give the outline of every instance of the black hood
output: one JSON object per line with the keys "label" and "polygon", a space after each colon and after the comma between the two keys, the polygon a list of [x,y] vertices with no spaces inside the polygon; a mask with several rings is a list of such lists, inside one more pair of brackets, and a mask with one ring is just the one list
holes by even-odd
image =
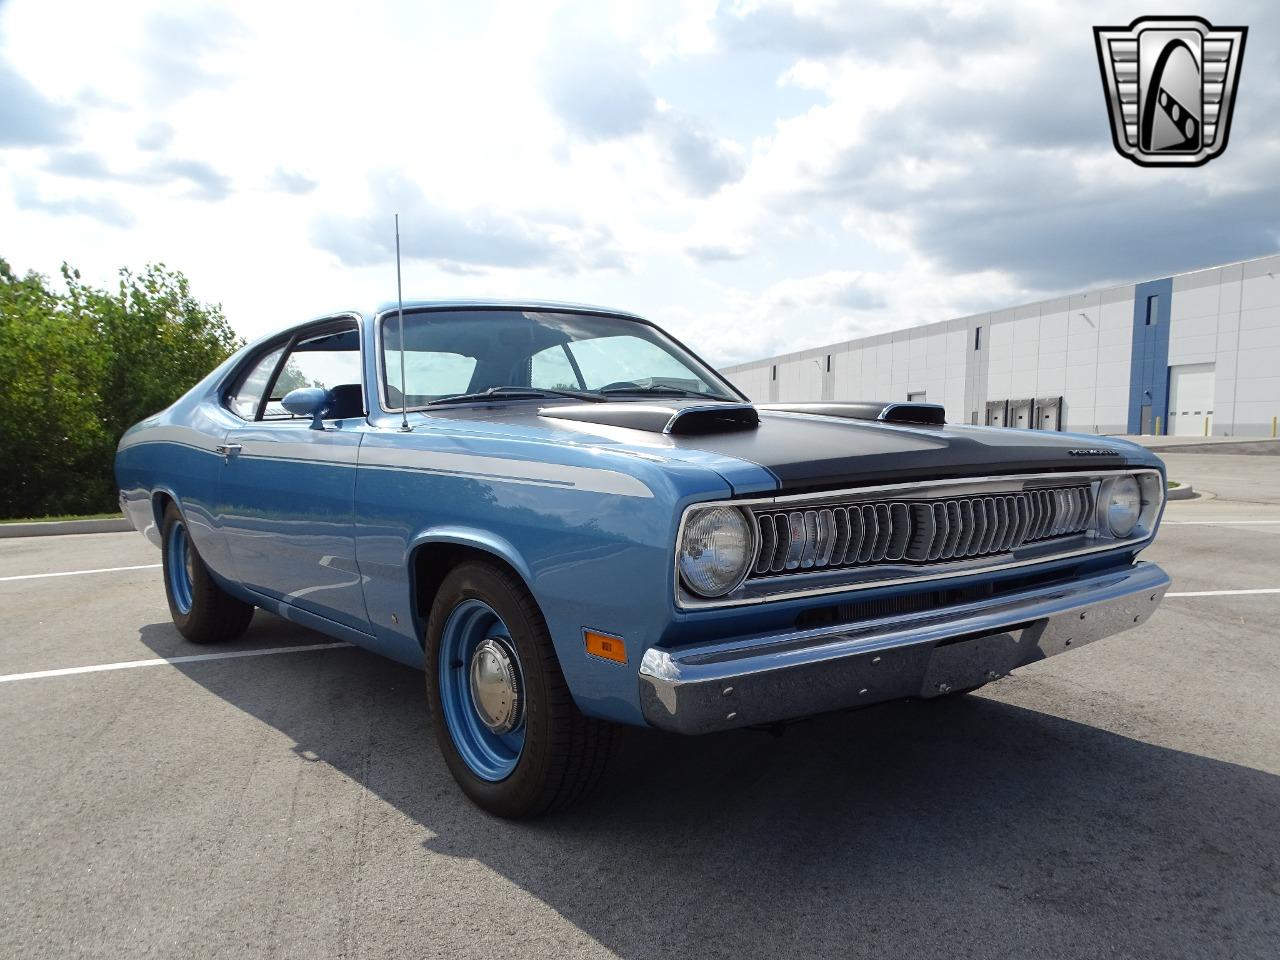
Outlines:
{"label": "black hood", "polygon": [[[1087,471],[1133,465],[1159,466],[1158,457],[1126,440],[1024,429],[897,423],[859,417],[847,410],[840,416],[819,408],[787,410],[757,406],[758,423],[739,422],[720,430],[689,432],[666,429],[667,441],[676,448],[698,450],[756,463],[776,475],[785,491],[817,490],[876,483],[1028,472]],[[678,401],[668,404],[590,404],[572,408],[572,419],[647,432],[663,431],[660,425],[686,406]],[[546,408],[542,416],[554,415],[553,408]],[[664,416],[654,415],[660,405]]]}
{"label": "black hood", "polygon": [[958,426],[910,426],[761,410],[757,430],[705,436],[672,438],[678,447],[690,447],[759,463],[777,476],[784,490],[794,491],[890,482],[1011,473],[1094,470],[1131,464],[1158,465],[1158,458],[1137,445],[1108,438],[1019,429]]}
{"label": "black hood", "polygon": [[704,415],[711,403],[675,400],[658,403],[621,401],[575,405],[511,402],[433,409],[429,417],[485,423],[514,430],[527,439],[546,439],[632,448],[654,455],[679,457],[682,450],[699,460],[698,452],[757,464],[776,476],[783,491],[799,492],[905,481],[1042,472],[1094,471],[1132,466],[1161,467],[1160,458],[1136,444],[1113,438],[1024,429],[905,423],[855,417],[847,408],[841,415],[755,406],[749,417],[744,404],[726,404],[721,412]]}

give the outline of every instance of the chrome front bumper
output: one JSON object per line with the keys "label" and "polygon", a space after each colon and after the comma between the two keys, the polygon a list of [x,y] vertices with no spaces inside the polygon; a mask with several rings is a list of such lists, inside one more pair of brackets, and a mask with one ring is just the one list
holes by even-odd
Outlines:
{"label": "chrome front bumper", "polygon": [[650,647],[643,657],[639,673],[641,707],[649,724],[665,730],[693,734],[773,722],[906,697],[931,697],[983,683],[1023,665],[1073,649],[1137,625],[1149,618],[1171,583],[1169,576],[1153,563],[1139,563],[1127,568],[936,611],[788,633],[705,644],[671,650]]}

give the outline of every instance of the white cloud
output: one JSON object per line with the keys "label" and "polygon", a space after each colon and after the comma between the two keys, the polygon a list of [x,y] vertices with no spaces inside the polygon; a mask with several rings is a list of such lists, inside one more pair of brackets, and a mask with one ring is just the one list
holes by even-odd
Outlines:
{"label": "white cloud", "polygon": [[131,228],[136,220],[130,212],[110,197],[95,197],[79,193],[51,196],[43,194],[30,180],[18,180],[13,185],[13,197],[18,210],[37,211],[58,216],[87,217],[109,227]]}
{"label": "white cloud", "polygon": [[268,189],[289,194],[304,195],[313,191],[318,185],[316,181],[297,171],[286,169],[282,166],[277,166],[268,179]]}
{"label": "white cloud", "polygon": [[26,147],[61,143],[66,140],[70,110],[49,100],[7,63],[0,59],[0,147]]}
{"label": "white cloud", "polygon": [[[370,190],[377,208],[396,210],[413,229],[401,242],[404,259],[426,261],[451,273],[473,275],[491,268],[542,268],[568,274],[587,269],[620,268],[624,262],[607,227],[582,223],[562,218],[557,223],[511,211],[475,208],[458,211],[428,198],[416,184],[393,173],[377,173],[370,177]],[[384,220],[373,220],[366,216],[336,217],[321,215],[312,233],[315,245],[336,255],[345,265],[366,266],[387,262],[394,254],[394,234]]]}
{"label": "white cloud", "polygon": [[913,261],[898,270],[879,272],[838,270],[778,281],[760,290],[727,287],[719,291],[719,308],[692,314],[677,313],[673,326],[681,329],[686,342],[697,343],[708,358],[719,364],[729,364],[813,347],[1015,303],[1026,297],[1029,291],[1012,286],[1004,275],[989,272],[933,278],[924,263]]}
{"label": "white cloud", "polygon": [[708,196],[742,177],[745,167],[742,148],[731,140],[717,135],[706,121],[689,115],[656,97],[644,78],[646,63],[640,52],[615,39],[607,43],[572,35],[565,37],[545,55],[541,65],[542,83],[549,103],[568,133],[590,144],[647,136],[664,161],[676,185],[692,196]]}

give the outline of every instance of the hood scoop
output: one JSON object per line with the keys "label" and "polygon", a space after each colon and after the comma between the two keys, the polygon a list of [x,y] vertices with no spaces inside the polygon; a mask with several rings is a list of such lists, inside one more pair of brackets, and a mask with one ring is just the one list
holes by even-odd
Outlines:
{"label": "hood scoop", "polygon": [[539,410],[540,417],[571,420],[672,435],[701,435],[753,429],[760,425],[756,407],[750,404],[720,402],[705,404],[676,405],[618,402],[546,407]]}
{"label": "hood scoop", "polygon": [[869,420],[891,423],[919,425],[945,425],[945,407],[936,403],[859,401],[855,402],[803,403],[785,403],[763,404],[759,406],[760,410],[805,414],[846,419]]}

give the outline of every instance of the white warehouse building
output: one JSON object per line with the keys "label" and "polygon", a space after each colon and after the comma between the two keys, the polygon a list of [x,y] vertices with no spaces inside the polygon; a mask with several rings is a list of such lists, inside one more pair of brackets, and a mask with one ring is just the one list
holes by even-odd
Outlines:
{"label": "white warehouse building", "polygon": [[723,372],[754,401],[915,400],[944,404],[948,421],[1108,434],[1163,433],[1188,436],[1274,436],[1280,411],[1280,255],[1276,255],[1134,284],[1127,284],[858,339],[724,368]]}

